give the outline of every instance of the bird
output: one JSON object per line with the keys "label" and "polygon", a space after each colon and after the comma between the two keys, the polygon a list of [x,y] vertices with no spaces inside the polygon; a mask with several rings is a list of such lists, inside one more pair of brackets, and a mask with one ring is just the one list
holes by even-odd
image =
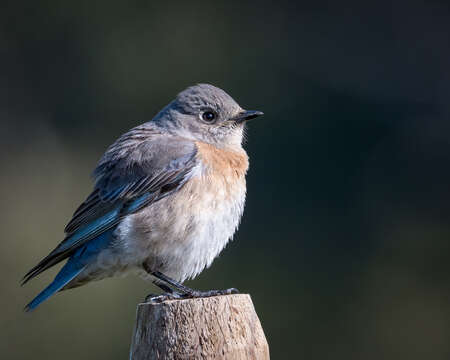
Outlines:
{"label": "bird", "polygon": [[31,311],[57,292],[81,286],[93,281],[133,272],[156,285],[166,293],[151,297],[150,301],[189,297],[199,297],[235,293],[237,289],[198,291],[183,285],[184,280],[192,279],[209,266],[233,237],[238,227],[243,213],[246,195],[246,175],[249,165],[248,156],[243,146],[246,121],[263,115],[262,111],[245,110],[224,90],[209,84],[197,84],[182,91],[152,119],[133,128],[119,137],[106,151],[100,159],[93,173],[94,185],[92,192],[76,210],[65,228],[65,239],[22,278],[22,285],[51,267],[67,259],[65,264],[50,284],[24,307],[25,312]]}

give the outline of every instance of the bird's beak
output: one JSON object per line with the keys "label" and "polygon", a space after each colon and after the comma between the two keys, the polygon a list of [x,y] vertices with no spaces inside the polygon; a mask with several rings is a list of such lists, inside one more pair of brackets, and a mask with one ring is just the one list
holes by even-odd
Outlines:
{"label": "bird's beak", "polygon": [[244,110],[236,116],[231,119],[237,123],[242,123],[246,121],[250,120],[259,116],[263,115],[264,113],[260,111],[248,110]]}

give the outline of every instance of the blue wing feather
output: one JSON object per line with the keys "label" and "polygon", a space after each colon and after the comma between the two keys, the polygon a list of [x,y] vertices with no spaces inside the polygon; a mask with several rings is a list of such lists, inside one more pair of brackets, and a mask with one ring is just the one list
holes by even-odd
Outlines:
{"label": "blue wing feather", "polygon": [[[196,164],[196,148],[194,143],[189,140],[156,134],[154,130],[149,131],[148,125],[135,128],[123,136],[106,152],[95,171],[96,179],[96,186],[93,192],[77,210],[66,228],[67,236],[49,255],[42,260],[25,275],[22,284],[75,253],[78,248],[115,226],[123,217],[136,211],[160,199],[181,187],[188,179],[193,168]],[[143,142],[132,142],[137,133],[142,140],[143,134],[148,135],[149,139]]]}

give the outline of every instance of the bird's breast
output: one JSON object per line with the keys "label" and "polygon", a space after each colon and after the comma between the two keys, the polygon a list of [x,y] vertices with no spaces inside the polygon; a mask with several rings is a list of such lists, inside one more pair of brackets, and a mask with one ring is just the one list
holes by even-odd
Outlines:
{"label": "bird's breast", "polygon": [[218,180],[225,179],[229,184],[244,179],[249,165],[247,153],[242,149],[236,150],[220,149],[210,144],[198,141],[196,142],[197,150],[197,157],[200,161],[206,174],[211,177],[217,178]]}
{"label": "bird's breast", "polygon": [[193,175],[174,198],[178,205],[184,204],[177,208],[177,227],[179,236],[175,236],[184,250],[181,261],[183,275],[177,276],[176,272],[171,274],[181,279],[193,277],[210,265],[213,260],[233,236],[239,224],[244,208],[246,193],[246,184],[245,177],[248,167],[248,158],[244,150],[240,152],[219,149],[204,143],[197,143],[198,150],[197,155],[199,163]]}
{"label": "bird's breast", "polygon": [[[212,145],[201,142],[196,142],[197,148],[197,157],[199,161],[199,165],[195,172],[195,174],[189,182],[184,190],[195,199],[191,204],[194,208],[199,208],[211,222],[217,225],[222,221],[228,222],[234,220],[233,228],[233,232],[242,213],[245,199],[246,189],[246,182],[245,177],[248,167],[248,157],[244,150],[238,151],[219,149]],[[236,221],[236,214],[238,217]]]}

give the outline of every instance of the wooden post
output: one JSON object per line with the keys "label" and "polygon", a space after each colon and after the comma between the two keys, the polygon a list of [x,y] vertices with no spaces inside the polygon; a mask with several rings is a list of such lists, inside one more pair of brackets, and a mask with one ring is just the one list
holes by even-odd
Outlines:
{"label": "wooden post", "polygon": [[264,333],[249,294],[233,294],[213,297],[165,301],[161,303],[142,303],[138,305],[136,322],[130,352],[130,360],[169,359],[215,359],[264,360],[269,359],[269,349]]}

